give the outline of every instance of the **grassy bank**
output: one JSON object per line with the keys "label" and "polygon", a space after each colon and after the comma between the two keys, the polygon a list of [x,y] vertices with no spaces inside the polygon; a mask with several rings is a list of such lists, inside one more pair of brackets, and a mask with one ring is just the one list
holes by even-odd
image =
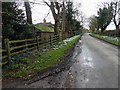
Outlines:
{"label": "grassy bank", "polygon": [[97,34],[89,34],[92,36],[102,40],[114,45],[119,46],[120,46],[120,41],[119,43],[120,38],[116,37],[110,37]]}
{"label": "grassy bank", "polygon": [[58,62],[59,63],[61,57],[63,57],[63,54],[64,56],[66,50],[72,47],[74,43],[78,40],[80,36],[78,36],[80,35],[69,38],[65,40],[55,47],[51,49],[46,51],[47,52],[42,53],[36,52],[38,53],[34,54],[34,58],[25,58],[21,59],[21,62],[19,63],[14,65],[3,73],[4,78],[5,77],[9,77],[20,78],[20,77],[26,79],[36,74],[42,70],[45,70],[43,69],[55,66]]}

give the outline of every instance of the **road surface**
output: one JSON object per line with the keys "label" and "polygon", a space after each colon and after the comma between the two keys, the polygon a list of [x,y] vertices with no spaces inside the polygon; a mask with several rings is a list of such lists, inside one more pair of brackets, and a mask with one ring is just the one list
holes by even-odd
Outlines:
{"label": "road surface", "polygon": [[[60,74],[55,74],[49,77],[39,80],[28,85],[26,85],[26,88],[30,87],[33,88],[65,88],[63,87],[72,88],[118,88],[118,48],[109,44],[92,37],[88,34],[84,34],[82,37],[82,40],[79,40],[79,41],[75,47],[74,53],[72,57],[70,58],[72,63],[70,68],[59,73]],[[20,87],[21,89],[21,86],[17,86]]]}
{"label": "road surface", "polygon": [[99,40],[92,37],[87,34],[85,34],[82,38],[82,46],[77,48],[81,48],[82,52],[78,55],[77,54],[76,60],[77,62],[73,64],[73,66],[71,68],[71,73],[73,76],[73,83],[72,87],[81,88],[118,88],[118,48],[109,44]]}

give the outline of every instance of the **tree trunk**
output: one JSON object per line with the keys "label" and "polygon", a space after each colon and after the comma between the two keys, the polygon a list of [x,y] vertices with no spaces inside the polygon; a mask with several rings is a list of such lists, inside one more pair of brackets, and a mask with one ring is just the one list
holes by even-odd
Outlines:
{"label": "tree trunk", "polygon": [[104,25],[106,26],[101,27],[101,32],[104,32],[106,29],[108,25]]}
{"label": "tree trunk", "polygon": [[119,25],[116,25],[116,36],[120,37],[120,29]]}
{"label": "tree trunk", "polygon": [[116,25],[116,30],[119,31],[120,30],[120,26],[118,25]]}
{"label": "tree trunk", "polygon": [[66,14],[65,5],[63,1],[63,13],[62,17],[63,15],[62,20],[62,33],[66,32],[65,31],[66,18]]}
{"label": "tree trunk", "polygon": [[25,7],[26,11],[27,21],[29,24],[32,24],[32,15],[30,6],[29,2],[24,2]]}
{"label": "tree trunk", "polygon": [[101,29],[101,33],[102,32],[105,30]]}
{"label": "tree trunk", "polygon": [[54,31],[55,35],[58,35],[59,34],[58,29],[59,20],[57,19],[55,19]]}
{"label": "tree trunk", "polygon": [[104,26],[102,29],[101,27],[101,32],[104,32],[105,30]]}
{"label": "tree trunk", "polygon": [[[45,2],[47,6],[50,7],[53,17],[55,21],[54,30],[55,35],[59,35],[59,30],[58,29],[59,23],[59,19],[60,9],[61,7],[58,2],[50,2],[50,4],[47,4],[49,3],[43,0],[44,2],[44,4]],[[57,11],[57,12],[56,13],[56,11]]]}

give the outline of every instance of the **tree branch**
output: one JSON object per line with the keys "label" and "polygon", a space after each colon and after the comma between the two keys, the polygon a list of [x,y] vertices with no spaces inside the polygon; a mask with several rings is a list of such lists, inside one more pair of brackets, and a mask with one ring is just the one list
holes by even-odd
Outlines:
{"label": "tree branch", "polygon": [[48,4],[49,3],[44,0],[43,1],[46,5],[50,7],[50,5]]}

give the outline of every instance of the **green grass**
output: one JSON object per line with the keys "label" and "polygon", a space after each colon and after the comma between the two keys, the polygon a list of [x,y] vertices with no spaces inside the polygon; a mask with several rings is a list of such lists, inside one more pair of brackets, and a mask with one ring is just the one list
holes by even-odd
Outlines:
{"label": "green grass", "polygon": [[41,24],[36,24],[35,27],[40,30],[50,32],[54,32],[54,28],[49,26],[39,25]]}
{"label": "green grass", "polygon": [[[120,46],[120,41],[119,43],[120,38],[118,38],[118,40],[111,39],[107,37],[101,36],[103,35],[93,34],[89,34],[92,36],[105,41],[114,45]],[[110,38],[114,38],[116,37],[112,37]]]}
{"label": "green grass", "polygon": [[39,57],[39,55],[37,61],[40,63],[36,63],[35,67],[36,69],[37,70],[41,70],[45,68],[47,68],[53,66],[58,63],[60,59],[64,54],[64,52],[72,46],[73,46],[73,45],[77,40],[79,37],[76,38],[71,41],[66,44],[68,45],[63,45],[63,46],[55,50],[52,50],[46,53],[42,54],[43,55]]}
{"label": "green grass", "polygon": [[46,68],[52,67],[56,65],[58,63],[59,63],[60,58],[64,56],[62,55],[64,55],[66,50],[72,47],[74,43],[78,40],[80,36],[79,35],[77,36],[70,41],[67,41],[67,43],[65,46],[63,43],[56,48],[58,49],[52,49],[46,52],[42,53],[42,54],[38,52],[39,53],[35,54],[35,58],[36,56],[35,60],[32,60],[35,62],[29,62],[32,61],[27,58],[21,60],[22,63],[17,64],[14,66],[12,66],[12,68],[8,70],[4,73],[3,72],[4,77],[9,77],[18,78],[22,78],[26,79],[34,75],[40,71]]}

